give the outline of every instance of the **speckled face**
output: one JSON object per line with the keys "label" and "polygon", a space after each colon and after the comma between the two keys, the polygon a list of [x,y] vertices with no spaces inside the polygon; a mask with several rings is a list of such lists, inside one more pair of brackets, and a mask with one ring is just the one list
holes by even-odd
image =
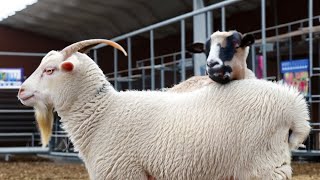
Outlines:
{"label": "speckled face", "polygon": [[233,73],[232,64],[236,62],[232,62],[235,55],[239,50],[247,46],[253,44],[254,40],[253,36],[249,35],[248,37],[242,37],[242,34],[236,31],[222,32],[217,31],[211,35],[211,39],[206,42],[206,50],[205,52],[207,56],[207,72],[210,78],[215,81],[222,84],[227,83],[232,80],[232,71]]}

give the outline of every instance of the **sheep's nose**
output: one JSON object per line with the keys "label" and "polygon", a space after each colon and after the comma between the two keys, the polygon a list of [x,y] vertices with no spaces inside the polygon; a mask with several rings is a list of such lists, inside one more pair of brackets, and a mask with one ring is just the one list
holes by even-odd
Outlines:
{"label": "sheep's nose", "polygon": [[208,61],[207,66],[211,68],[217,65],[219,65],[219,63],[217,62],[209,62]]}

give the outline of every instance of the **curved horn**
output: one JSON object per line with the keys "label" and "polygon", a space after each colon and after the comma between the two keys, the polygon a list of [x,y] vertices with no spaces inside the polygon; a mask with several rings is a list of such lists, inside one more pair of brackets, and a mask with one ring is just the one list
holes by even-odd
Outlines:
{"label": "curved horn", "polygon": [[68,46],[64,48],[61,52],[64,55],[65,59],[66,59],[72,55],[73,53],[78,52],[84,52],[94,46],[98,44],[99,44],[103,43],[111,46],[123,52],[126,57],[127,55],[127,54],[123,47],[117,43],[109,40],[103,39],[92,39],[88,40],[85,40],[77,42]]}

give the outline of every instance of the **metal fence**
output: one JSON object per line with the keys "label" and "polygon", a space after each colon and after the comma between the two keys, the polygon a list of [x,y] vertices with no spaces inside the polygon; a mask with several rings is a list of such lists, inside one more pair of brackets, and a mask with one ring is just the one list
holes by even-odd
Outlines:
{"label": "metal fence", "polygon": [[[173,73],[173,85],[186,79],[186,75],[188,68],[194,66],[193,62],[193,57],[189,57],[186,51],[186,25],[185,21],[198,15],[205,15],[206,19],[206,37],[212,33],[213,25],[212,11],[221,11],[221,25],[220,30],[226,31],[226,16],[225,7],[241,2],[241,0],[227,0],[222,2],[198,9],[188,13],[167,20],[111,39],[117,41],[125,40],[127,44],[128,60],[128,68],[125,70],[118,70],[118,53],[116,49],[114,51],[114,72],[106,75],[109,76],[114,76],[108,79],[114,82],[114,87],[119,90],[120,83],[128,83],[128,89],[132,89],[132,82],[139,80],[141,83],[141,89],[156,89],[156,71],[160,76],[160,88],[171,86],[165,83],[165,73],[169,71]],[[267,79],[267,42],[274,41],[274,39],[266,37],[266,31],[275,31],[274,37],[278,48],[279,28],[287,28],[289,33],[284,38],[288,38],[289,43],[294,31],[293,27],[300,23],[303,33],[308,34],[309,44],[310,78],[318,74],[313,72],[319,70],[320,68],[313,67],[313,46],[312,42],[315,22],[320,16],[313,16],[313,0],[309,0],[308,18],[293,22],[272,27],[266,27],[266,4],[265,0],[261,0],[261,29],[256,31],[250,32],[262,38],[257,42],[253,50],[258,46],[261,50],[264,60],[263,73],[263,77]],[[180,31],[180,51],[155,57],[154,36],[154,31],[159,28],[173,24],[174,23],[179,23]],[[132,38],[143,33],[148,33],[150,40],[150,57],[146,59],[137,60],[135,67],[132,67]],[[73,149],[72,145],[64,132],[57,126],[53,134],[53,141],[51,150],[58,154],[63,153],[72,153]],[[306,152],[319,153],[319,147],[314,146],[314,141],[319,141],[319,124],[314,123],[312,132],[308,141]],[[46,54],[40,53],[36,53],[0,52],[2,56],[18,55],[25,56],[43,56]],[[106,45],[98,45],[93,48],[93,59],[98,63],[98,58],[97,54],[100,48]],[[311,91],[311,80],[310,83],[309,102],[312,103],[312,98],[318,98],[319,95],[313,95]],[[277,77],[280,79],[280,72],[278,71]],[[252,60],[254,60],[254,53],[252,53]],[[280,57],[277,61],[280,63]],[[304,27],[307,23],[307,28]],[[255,69],[253,62],[253,68]]]}
{"label": "metal fence", "polygon": [[[131,79],[132,73],[131,38],[140,34],[149,32],[150,44],[150,67],[148,67],[151,71],[150,75],[151,81],[150,80],[151,86],[151,90],[155,90],[155,71],[154,42],[154,30],[174,23],[179,22],[180,24],[180,32],[181,36],[180,41],[181,48],[180,55],[181,53],[180,65],[181,63],[180,76],[181,76],[180,81],[186,80],[185,57],[186,53],[185,46],[186,39],[185,34],[186,29],[185,26],[185,21],[187,18],[191,18],[197,15],[201,14],[205,14],[207,18],[206,19],[206,23],[207,35],[210,35],[212,32],[212,13],[211,11],[219,9],[221,10],[221,31],[225,30],[226,23],[225,12],[225,7],[236,3],[242,0],[228,0],[222,2],[205,7],[182,15],[147,27],[110,39],[116,41],[125,40],[127,41],[128,61],[128,79]],[[117,90],[118,87],[118,55],[116,49],[114,52],[114,85]],[[265,0],[262,0],[261,3],[263,7],[262,10],[262,17],[264,24],[265,22]],[[98,49],[99,49],[107,45],[98,45],[92,49],[96,55]],[[131,82],[129,81],[127,86],[131,87]],[[263,35],[266,29],[262,29],[262,33]],[[266,36],[263,36],[264,41]]]}

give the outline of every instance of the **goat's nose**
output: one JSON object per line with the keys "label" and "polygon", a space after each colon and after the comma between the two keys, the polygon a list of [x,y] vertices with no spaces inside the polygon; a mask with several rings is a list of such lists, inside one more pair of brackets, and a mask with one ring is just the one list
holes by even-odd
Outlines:
{"label": "goat's nose", "polygon": [[18,94],[19,95],[20,95],[26,90],[24,88],[20,88]]}

